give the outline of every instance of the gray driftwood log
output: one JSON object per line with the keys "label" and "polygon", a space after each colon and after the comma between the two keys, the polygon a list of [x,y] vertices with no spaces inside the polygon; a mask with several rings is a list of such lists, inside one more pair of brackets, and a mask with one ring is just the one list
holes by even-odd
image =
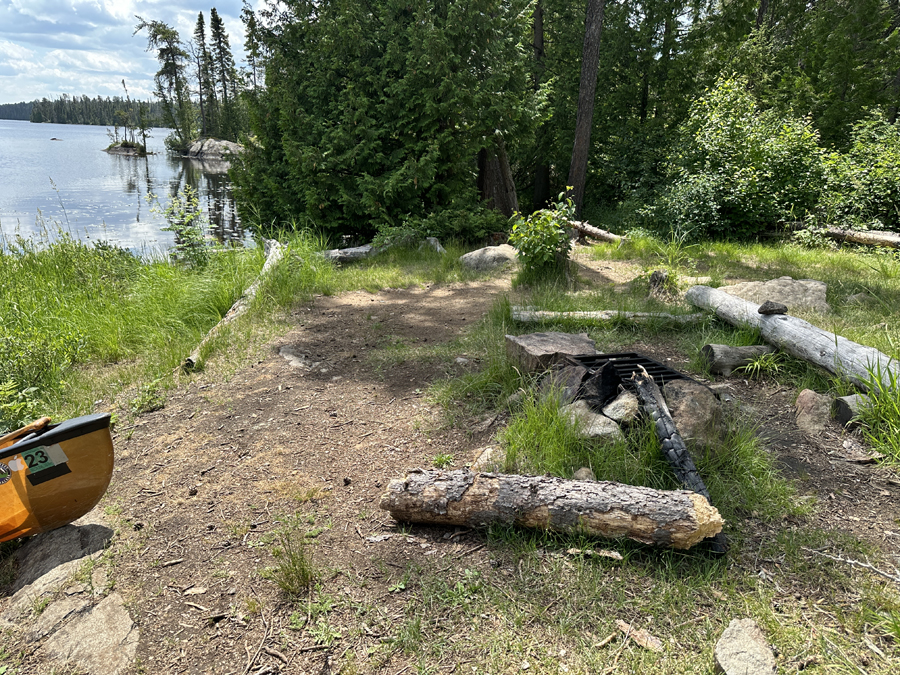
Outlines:
{"label": "gray driftwood log", "polygon": [[512,306],[511,313],[513,320],[523,323],[535,323],[549,321],[571,320],[586,321],[609,321],[617,319],[623,319],[637,322],[658,320],[684,324],[694,323],[702,319],[704,315],[700,312],[688,315],[676,315],[660,312],[639,312],[611,310],[561,312],[537,310],[527,307]]}
{"label": "gray driftwood log", "polygon": [[284,255],[285,247],[276,240],[265,239],[264,243],[266,258],[263,266],[255,281],[246,289],[242,295],[233,305],[221,320],[210,330],[182,364],[182,368],[187,372],[198,367],[201,361],[201,350],[223,327],[245,312],[256,295],[261,284],[265,278],[278,263]]}
{"label": "gray driftwood log", "polygon": [[826,237],[839,241],[875,246],[880,246],[894,248],[900,248],[900,234],[894,232],[884,231],[862,231],[830,228],[824,231]]}
{"label": "gray driftwood log", "polygon": [[721,531],[724,522],[717,510],[701,495],[686,491],[663,491],[611,482],[575,481],[548,476],[525,476],[490,473],[475,473],[464,469],[450,472],[435,470],[410,472],[405,478],[392,480],[381,498],[380,506],[399,521],[456,526],[476,526],[497,523],[561,531],[576,531],[603,537],[626,537],[651,545],[686,549]]}
{"label": "gray driftwood log", "polygon": [[590,225],[586,222],[578,221],[569,221],[569,226],[582,234],[598,240],[615,243],[621,242],[625,237],[620,236]]}
{"label": "gray driftwood log", "polygon": [[788,315],[761,315],[757,312],[759,305],[730,295],[722,291],[705,286],[694,286],[687,291],[684,299],[698,307],[714,311],[718,317],[733,325],[757,328],[765,341],[796,357],[813,363],[864,389],[871,373],[880,374],[882,385],[887,389],[891,388],[891,374],[895,381],[900,381],[900,369],[895,360],[873,348],[864,346],[817,327],[801,319]]}
{"label": "gray driftwood log", "polygon": [[707,344],[700,349],[701,358],[707,366],[710,372],[727,376],[734,370],[747,365],[755,359],[764,354],[776,352],[775,348],[770,345],[734,346],[714,344]]}

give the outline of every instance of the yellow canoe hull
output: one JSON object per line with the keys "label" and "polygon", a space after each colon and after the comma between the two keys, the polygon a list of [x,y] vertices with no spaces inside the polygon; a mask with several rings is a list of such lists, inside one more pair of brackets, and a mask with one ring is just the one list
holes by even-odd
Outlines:
{"label": "yellow canoe hull", "polygon": [[97,414],[77,418],[43,428],[38,431],[14,438],[0,445],[0,542],[40,533],[66,525],[90,511],[106,492],[112,475],[114,460],[109,414]]}

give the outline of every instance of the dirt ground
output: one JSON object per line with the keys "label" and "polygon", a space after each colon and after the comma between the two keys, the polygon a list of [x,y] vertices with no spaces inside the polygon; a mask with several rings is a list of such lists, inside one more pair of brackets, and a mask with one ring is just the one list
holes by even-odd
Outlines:
{"label": "dirt ground", "polygon": [[[398,526],[377,505],[388,481],[414,468],[430,466],[437,455],[453,455],[456,468],[474,459],[496,434],[500,421],[477,419],[452,428],[441,428],[441,413],[426,400],[427,386],[450,368],[478,368],[477,363],[435,367],[433,363],[368,358],[374,349],[387,350],[393,345],[446,344],[475,325],[510,286],[508,275],[475,283],[319,297],[294,312],[295,328],[269,346],[265,356],[221,382],[200,375],[168,395],[166,406],[116,430],[116,473],[103,507],[119,531],[112,544],[109,573],[141,630],[136,673],[330,673],[346,651],[374,652],[403,614],[406,600],[391,592],[410,562],[428,561],[441,566],[489,569],[492,557],[481,532]],[[770,447],[789,476],[799,479],[801,492],[828,504],[814,517],[822,528],[836,527],[895,551],[900,547],[900,483],[891,471],[847,460],[860,442],[835,426],[818,439],[807,438],[796,429],[792,406],[796,390],[730,378],[732,396],[755,410]],[[273,533],[297,516],[317,534],[310,549],[316,562],[326,570],[321,583],[356,607],[378,607],[370,617],[334,621],[338,634],[315,641],[310,630],[297,630],[310,615],[304,601],[294,605],[258,571],[275,563],[271,553]],[[625,264],[582,260],[596,279],[620,284],[637,272]],[[688,356],[660,344],[635,344],[629,347],[678,369]],[[360,672],[401,673],[412,661],[399,650],[377,665],[360,663]]]}

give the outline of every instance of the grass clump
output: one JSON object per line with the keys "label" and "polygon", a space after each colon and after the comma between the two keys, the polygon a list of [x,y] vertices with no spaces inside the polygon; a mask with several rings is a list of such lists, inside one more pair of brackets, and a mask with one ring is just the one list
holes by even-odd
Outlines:
{"label": "grass clump", "polygon": [[289,597],[297,597],[307,592],[311,586],[319,577],[320,573],[309,552],[306,540],[306,534],[293,527],[287,527],[276,533],[275,545],[271,550],[272,555],[275,559],[275,565],[264,569],[260,573],[262,577],[272,581]]}

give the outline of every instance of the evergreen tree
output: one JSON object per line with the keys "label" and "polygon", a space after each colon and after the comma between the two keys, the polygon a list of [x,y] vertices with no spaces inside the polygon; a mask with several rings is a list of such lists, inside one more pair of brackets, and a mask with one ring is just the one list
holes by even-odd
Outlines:
{"label": "evergreen tree", "polygon": [[156,94],[160,101],[163,113],[163,123],[174,130],[166,140],[167,145],[174,151],[185,152],[193,138],[194,122],[194,113],[185,74],[188,55],[176,30],[161,21],[147,21],[137,16],[139,22],[135,28],[135,34],[146,29],[148,40],[148,50],[156,50],[161,69],[155,74]]}
{"label": "evergreen tree", "polygon": [[212,61],[213,78],[215,82],[216,95],[220,104],[220,117],[216,135],[227,140],[236,141],[239,127],[238,92],[238,76],[227,33],[216,8],[211,8],[210,13],[210,50]]}
{"label": "evergreen tree", "polygon": [[200,130],[201,136],[218,136],[218,104],[213,79],[213,62],[207,43],[205,23],[203,13],[199,12],[194,34],[194,39],[191,45],[194,62],[196,70],[198,100],[200,111]]}

